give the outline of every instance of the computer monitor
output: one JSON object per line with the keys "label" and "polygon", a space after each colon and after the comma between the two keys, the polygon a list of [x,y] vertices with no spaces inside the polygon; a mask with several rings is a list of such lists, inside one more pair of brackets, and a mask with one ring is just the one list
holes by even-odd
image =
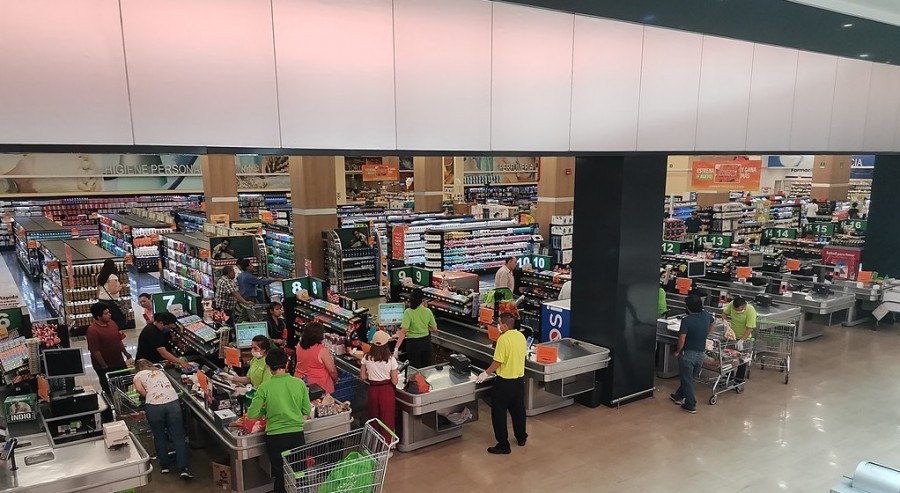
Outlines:
{"label": "computer monitor", "polygon": [[383,303],[378,305],[378,315],[379,325],[384,326],[391,326],[400,325],[402,321],[405,308],[405,303]]}
{"label": "computer monitor", "polygon": [[81,350],[77,348],[68,348],[64,349],[48,349],[43,351],[44,366],[47,378],[63,378],[84,375],[85,373]]}
{"label": "computer monitor", "polygon": [[238,349],[246,349],[251,347],[253,338],[258,335],[262,335],[268,337],[268,328],[266,322],[248,322],[244,323],[238,323],[235,325],[236,333],[236,345]]}

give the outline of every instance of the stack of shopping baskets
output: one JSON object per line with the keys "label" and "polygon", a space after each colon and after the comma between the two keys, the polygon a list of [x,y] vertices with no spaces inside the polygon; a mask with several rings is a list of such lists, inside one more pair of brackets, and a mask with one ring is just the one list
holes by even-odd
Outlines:
{"label": "stack of shopping baskets", "polygon": [[318,441],[284,452],[283,457],[286,490],[295,493],[377,493],[381,492],[391,451],[399,440],[397,436],[379,420],[373,419],[366,422],[362,428],[328,439]]}

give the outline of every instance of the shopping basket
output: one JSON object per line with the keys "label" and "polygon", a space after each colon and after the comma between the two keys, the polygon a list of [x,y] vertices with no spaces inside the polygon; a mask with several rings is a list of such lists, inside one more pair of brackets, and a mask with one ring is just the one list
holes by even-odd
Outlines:
{"label": "shopping basket", "polygon": [[[379,420],[371,418],[362,428],[331,438],[311,443],[282,453],[284,468],[286,490],[295,493],[380,493],[382,489],[391,449],[399,442],[398,436]],[[390,443],[385,439],[382,430],[391,437]]]}
{"label": "shopping basket", "polygon": [[135,434],[149,433],[150,429],[143,407],[143,399],[134,387],[134,373],[132,369],[126,369],[121,371],[109,372],[107,375],[113,406],[118,418],[126,423],[127,427]]}
{"label": "shopping basket", "polygon": [[761,369],[770,368],[778,370],[784,373],[784,385],[789,382],[790,362],[796,330],[795,324],[777,324],[761,323],[755,332],[756,338],[755,354]]}

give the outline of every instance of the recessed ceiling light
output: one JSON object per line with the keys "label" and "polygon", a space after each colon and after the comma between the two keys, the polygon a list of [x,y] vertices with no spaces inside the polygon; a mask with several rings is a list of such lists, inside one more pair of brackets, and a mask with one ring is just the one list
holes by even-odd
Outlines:
{"label": "recessed ceiling light", "polygon": [[854,24],[852,23],[847,23],[842,25],[843,28],[849,28],[854,26]]}
{"label": "recessed ceiling light", "polygon": [[869,58],[870,56],[871,55],[867,54],[863,53],[865,54],[860,54],[859,57],[862,58]]}

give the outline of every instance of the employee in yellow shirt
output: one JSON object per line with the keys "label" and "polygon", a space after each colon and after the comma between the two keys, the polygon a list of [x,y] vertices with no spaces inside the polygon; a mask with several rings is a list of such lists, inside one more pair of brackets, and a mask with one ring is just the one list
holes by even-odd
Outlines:
{"label": "employee in yellow shirt", "polygon": [[[747,303],[744,299],[738,296],[733,299],[723,310],[723,315],[729,323],[737,338],[746,341],[751,339],[753,330],[757,328],[757,314],[755,308]],[[736,380],[741,381],[745,380],[747,369],[747,363],[742,363],[736,371]]]}
{"label": "employee in yellow shirt", "polygon": [[524,398],[525,388],[524,372],[527,347],[526,339],[521,332],[514,330],[515,318],[512,314],[504,313],[498,316],[498,328],[501,333],[497,341],[492,364],[476,378],[476,383],[483,383],[490,375],[496,375],[494,382],[491,406],[491,418],[497,444],[487,449],[490,454],[507,454],[511,453],[507,427],[506,415],[508,411],[512,420],[514,434],[519,446],[524,446],[528,436],[526,432],[526,418]]}

